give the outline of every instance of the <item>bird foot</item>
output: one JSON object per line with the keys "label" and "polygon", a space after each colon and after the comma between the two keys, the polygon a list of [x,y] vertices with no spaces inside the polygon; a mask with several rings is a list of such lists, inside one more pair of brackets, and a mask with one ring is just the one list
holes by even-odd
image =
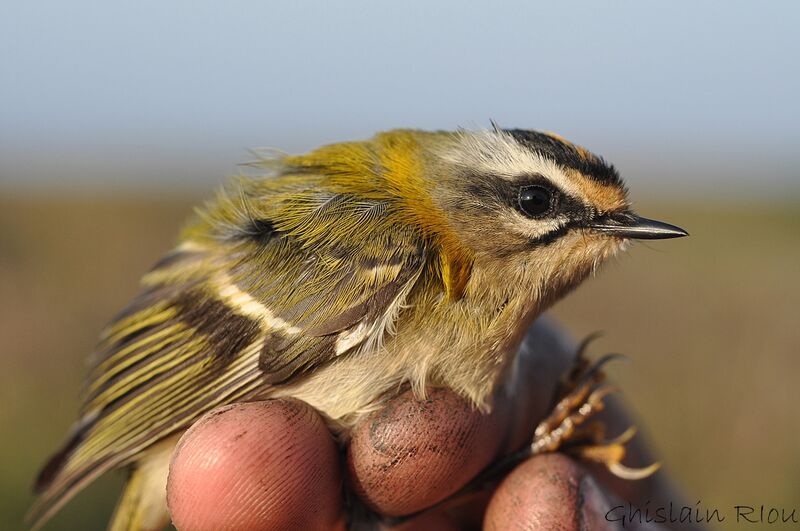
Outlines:
{"label": "bird foot", "polygon": [[573,368],[563,377],[556,395],[556,403],[552,411],[536,428],[533,441],[528,451],[530,455],[558,451],[605,466],[615,476],[626,479],[640,479],[648,477],[660,468],[660,462],[641,468],[631,468],[622,464],[626,451],[626,445],[637,432],[633,425],[620,435],[612,439],[606,439],[604,423],[597,421],[587,422],[605,407],[604,398],[615,392],[616,388],[606,383],[602,368],[611,361],[622,358],[619,354],[609,354],[594,362],[587,360],[584,354],[590,342],[598,336],[592,334],[581,344]]}

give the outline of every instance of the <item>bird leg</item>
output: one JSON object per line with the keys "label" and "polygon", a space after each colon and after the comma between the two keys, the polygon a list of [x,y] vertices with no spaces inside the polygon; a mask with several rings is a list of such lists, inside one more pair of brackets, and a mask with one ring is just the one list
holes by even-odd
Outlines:
{"label": "bird leg", "polygon": [[542,453],[559,451],[578,458],[602,464],[613,474],[624,479],[642,479],[651,475],[661,466],[658,462],[643,468],[630,468],[621,463],[626,454],[625,444],[637,433],[633,425],[615,439],[607,439],[604,425],[598,421],[587,423],[592,417],[604,409],[604,398],[618,390],[606,383],[602,369],[605,364],[622,356],[614,354],[606,355],[591,364],[584,356],[587,345],[597,336],[589,336],[580,346],[574,366],[562,380],[556,395],[556,403],[552,411],[535,429],[534,438],[530,446],[521,452],[521,457],[525,458]]}

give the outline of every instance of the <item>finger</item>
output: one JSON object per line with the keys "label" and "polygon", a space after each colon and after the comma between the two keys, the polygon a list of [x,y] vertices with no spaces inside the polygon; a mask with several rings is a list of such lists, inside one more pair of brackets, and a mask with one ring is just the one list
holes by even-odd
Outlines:
{"label": "finger", "polygon": [[354,428],[348,453],[348,468],[354,488],[372,509],[387,515],[409,514],[430,506],[454,493],[482,470],[499,455],[509,453],[530,443],[536,424],[549,410],[558,380],[573,362],[575,350],[560,330],[549,322],[539,320],[532,326],[509,372],[506,384],[497,390],[492,401],[492,414],[487,416],[477,411],[464,400],[452,393],[440,390],[433,391],[427,401],[417,402],[409,392],[390,401],[384,410],[368,416]]}
{"label": "finger", "polygon": [[568,530],[589,529],[599,531],[615,528],[604,518],[610,507],[609,503],[597,485],[585,471],[571,459],[559,454],[545,454],[528,460],[519,466],[502,481],[489,504],[484,521],[484,529],[491,531],[517,529]]}
{"label": "finger", "polygon": [[168,505],[175,525],[180,531],[288,529],[333,529],[341,525],[341,483],[337,449],[322,419],[308,406],[298,401],[275,400],[271,401],[238,404],[219,409],[204,416],[181,439],[172,460],[168,483]]}
{"label": "finger", "polygon": [[530,530],[555,530],[564,531],[589,529],[593,531],[617,530],[622,525],[644,531],[662,531],[666,529],[647,518],[629,518],[625,505],[619,502],[614,495],[609,493],[581,466],[571,459],[561,454],[543,454],[525,461],[503,480],[490,501],[484,520],[484,529],[488,531],[521,529]]}
{"label": "finger", "polygon": [[352,431],[347,456],[348,471],[353,489],[368,506],[380,513],[391,516],[410,514],[430,506],[454,493],[491,462],[496,455],[508,423],[507,415],[501,409],[487,416],[474,409],[469,403],[452,392],[440,389],[431,391],[426,400],[416,400],[411,392],[407,392],[389,401],[384,408],[360,421]]}

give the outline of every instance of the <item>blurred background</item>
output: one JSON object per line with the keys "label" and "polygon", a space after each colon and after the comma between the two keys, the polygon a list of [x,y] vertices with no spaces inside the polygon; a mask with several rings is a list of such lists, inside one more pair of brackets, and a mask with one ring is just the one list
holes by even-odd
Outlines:
{"label": "blurred background", "polygon": [[[245,149],[266,146],[297,153],[326,142],[368,137],[378,130],[395,127],[440,128],[501,126],[553,130],[605,156],[621,170],[641,213],[687,227],[692,238],[635,246],[550,312],[576,337],[605,330],[592,352],[622,351],[634,361],[610,369],[691,502],[726,509],[739,505],[800,508],[800,411],[796,403],[800,358],[800,168],[796,155],[800,140],[798,2],[563,2],[540,5],[534,2],[270,2],[143,1],[123,4],[74,0],[70,2],[2,2],[0,10],[0,429],[0,529],[22,529],[21,517],[32,499],[29,487],[39,465],[62,441],[77,411],[85,360],[103,323],[136,293],[138,277],[169,247],[191,208],[250,156]],[[122,477],[111,474],[78,497],[46,529],[103,529]]]}

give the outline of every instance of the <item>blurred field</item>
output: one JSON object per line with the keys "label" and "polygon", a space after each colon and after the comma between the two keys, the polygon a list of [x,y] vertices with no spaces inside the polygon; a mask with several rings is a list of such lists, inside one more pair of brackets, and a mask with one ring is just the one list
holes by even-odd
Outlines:
{"label": "blurred field", "polygon": [[[704,204],[698,201],[639,206],[644,216],[661,218],[689,229],[692,238],[635,246],[551,312],[577,337],[601,329],[607,332],[592,352],[618,351],[629,355],[634,363],[618,365],[610,370],[645,423],[666,464],[684,486],[690,500],[727,509],[737,504],[793,507],[800,503],[800,416],[797,405],[800,358],[800,202]],[[159,199],[3,197],[0,201],[0,428],[4,435],[0,441],[0,530],[21,529],[21,517],[31,500],[29,487],[38,466],[63,438],[77,410],[84,360],[104,322],[136,292],[138,276],[171,246],[178,226],[190,211],[190,201]],[[102,529],[116,497],[119,475],[99,482],[66,508],[47,529]]]}

